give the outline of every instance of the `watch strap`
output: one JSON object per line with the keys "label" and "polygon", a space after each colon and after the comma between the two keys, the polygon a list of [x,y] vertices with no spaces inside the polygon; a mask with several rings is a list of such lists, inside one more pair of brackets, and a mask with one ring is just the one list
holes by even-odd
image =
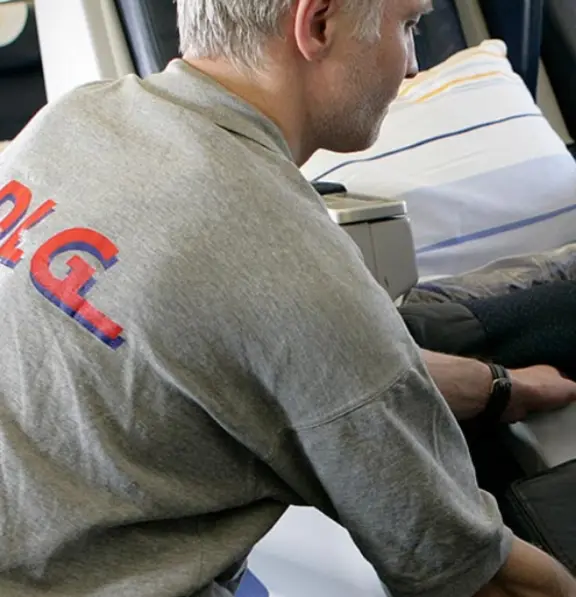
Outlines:
{"label": "watch strap", "polygon": [[488,363],[492,376],[491,392],[486,406],[483,412],[478,416],[478,421],[485,425],[494,425],[499,424],[510,402],[512,391],[512,382],[509,374],[506,368],[500,365],[492,363]]}

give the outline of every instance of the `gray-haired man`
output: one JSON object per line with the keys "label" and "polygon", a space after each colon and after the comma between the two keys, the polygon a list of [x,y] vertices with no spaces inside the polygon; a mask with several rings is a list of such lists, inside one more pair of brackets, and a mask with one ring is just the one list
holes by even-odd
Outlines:
{"label": "gray-haired man", "polygon": [[[452,376],[441,355],[428,355],[428,368],[384,290],[371,278],[353,242],[329,219],[321,201],[297,169],[320,147],[340,151],[357,151],[371,144],[402,79],[416,73],[412,31],[430,2],[416,0],[178,0],[184,57],[154,77],[87,85],[44,111],[0,157],[0,283],[2,358],[0,385],[0,594],[4,597],[165,597],[229,595],[240,563],[291,503],[313,505],[343,524],[395,596],[555,596],[576,594],[575,583],[554,561],[514,538],[503,525],[494,500],[479,490],[465,444],[451,411],[428,373],[449,396]],[[489,369],[468,360],[468,383],[481,398],[490,384]],[[562,401],[574,388],[561,386]]]}

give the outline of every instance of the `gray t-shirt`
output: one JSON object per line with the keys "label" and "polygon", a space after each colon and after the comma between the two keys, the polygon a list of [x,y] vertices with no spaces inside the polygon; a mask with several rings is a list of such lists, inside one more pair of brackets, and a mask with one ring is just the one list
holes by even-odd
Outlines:
{"label": "gray t-shirt", "polygon": [[492,498],[479,491],[463,438],[386,292],[371,277],[350,237],[329,219],[321,199],[301,176],[276,125],[180,60],[173,61],[165,72],[143,81],[134,76],[83,87],[41,112],[0,159],[0,325],[2,375],[0,381],[0,589],[1,597],[167,597],[228,595],[229,572],[292,504],[313,505],[342,524],[395,596],[469,596],[498,571],[512,543]]}

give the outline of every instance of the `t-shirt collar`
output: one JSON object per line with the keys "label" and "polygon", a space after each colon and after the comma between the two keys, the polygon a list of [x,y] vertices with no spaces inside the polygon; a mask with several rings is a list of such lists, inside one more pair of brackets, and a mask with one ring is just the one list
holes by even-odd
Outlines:
{"label": "t-shirt collar", "polygon": [[222,128],[252,140],[272,151],[282,153],[293,162],[293,157],[287,142],[278,126],[267,117],[247,102],[229,91],[215,80],[196,69],[181,59],[176,59],[171,61],[163,72],[157,75],[153,75],[154,83],[166,91],[184,107],[188,104],[191,108],[196,110],[200,109],[208,118]]}

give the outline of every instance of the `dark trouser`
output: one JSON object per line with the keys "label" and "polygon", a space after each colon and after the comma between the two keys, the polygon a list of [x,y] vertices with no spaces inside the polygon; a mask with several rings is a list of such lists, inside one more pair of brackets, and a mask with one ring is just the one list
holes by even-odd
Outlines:
{"label": "dark trouser", "polygon": [[402,306],[399,310],[411,334],[419,346],[426,349],[453,355],[474,357],[493,361],[509,368],[518,368],[541,364],[553,366],[569,377],[576,379],[576,281],[564,281],[535,286],[526,290],[519,290],[506,295],[466,301]]}

